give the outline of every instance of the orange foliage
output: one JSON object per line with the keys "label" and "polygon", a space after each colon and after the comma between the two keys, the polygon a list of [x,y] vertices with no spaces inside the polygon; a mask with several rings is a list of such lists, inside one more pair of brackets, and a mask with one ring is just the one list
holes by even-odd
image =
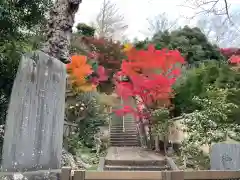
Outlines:
{"label": "orange foliage", "polygon": [[86,77],[93,73],[92,67],[88,64],[87,63],[87,57],[85,56],[77,55],[73,55],[71,58],[71,63],[67,64],[67,70],[70,76],[69,78],[71,82],[75,87],[76,85],[76,89],[82,91],[91,91],[96,89],[96,86],[91,83],[87,82]]}

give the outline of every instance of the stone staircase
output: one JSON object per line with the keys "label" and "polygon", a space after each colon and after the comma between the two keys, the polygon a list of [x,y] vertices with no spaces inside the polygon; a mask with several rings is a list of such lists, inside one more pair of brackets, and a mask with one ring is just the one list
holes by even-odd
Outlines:
{"label": "stone staircase", "polygon": [[126,115],[124,118],[124,123],[122,119],[123,118],[118,118],[118,121],[113,121],[110,127],[110,146],[119,147],[124,147],[128,146],[129,147],[139,146],[140,145],[138,136],[137,127],[134,119],[132,115]]}
{"label": "stone staircase", "polygon": [[102,167],[100,171],[160,171],[169,170],[172,168],[171,167],[167,160],[164,156],[157,154],[152,151],[148,151],[140,147],[109,147],[107,155],[101,163],[101,167]]}
{"label": "stone staircase", "polygon": [[[140,141],[137,129],[137,125],[133,115],[130,114],[125,116],[123,121],[122,117],[119,117],[114,114],[113,113],[110,125],[110,146],[108,149],[107,156],[100,161],[99,166],[99,171],[160,171],[169,169],[169,165],[166,163],[166,159],[164,156],[156,154],[152,151],[148,151],[140,147]],[[134,105],[131,101],[129,105]]]}

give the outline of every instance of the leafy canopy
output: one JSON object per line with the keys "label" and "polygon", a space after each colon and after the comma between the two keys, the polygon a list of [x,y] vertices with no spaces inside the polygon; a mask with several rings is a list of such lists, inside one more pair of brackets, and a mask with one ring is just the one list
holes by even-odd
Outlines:
{"label": "leafy canopy", "polygon": [[189,64],[194,65],[207,60],[215,60],[219,61],[224,59],[220,52],[218,47],[216,45],[212,45],[208,40],[206,36],[203,34],[199,28],[191,28],[187,26],[184,27],[184,28],[173,31],[169,33],[168,31],[162,32],[153,36],[152,43],[155,44],[156,48],[159,49],[166,48],[171,49],[175,49],[179,50]]}

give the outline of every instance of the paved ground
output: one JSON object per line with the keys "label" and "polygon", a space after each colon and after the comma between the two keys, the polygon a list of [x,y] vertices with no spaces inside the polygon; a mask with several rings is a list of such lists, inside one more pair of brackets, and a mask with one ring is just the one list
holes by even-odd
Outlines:
{"label": "paved ground", "polygon": [[147,160],[161,161],[165,159],[165,158],[163,155],[157,154],[152,151],[148,151],[143,149],[144,148],[138,147],[110,147],[108,150],[107,154],[105,158],[107,160],[132,160],[137,161],[135,160],[146,161],[144,160],[149,161]]}

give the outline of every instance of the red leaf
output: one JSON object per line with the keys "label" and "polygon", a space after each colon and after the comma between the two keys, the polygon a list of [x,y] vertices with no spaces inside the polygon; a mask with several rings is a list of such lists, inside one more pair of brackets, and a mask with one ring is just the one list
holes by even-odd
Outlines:
{"label": "red leaf", "polygon": [[[170,99],[173,95],[172,85],[175,83],[177,77],[181,76],[181,68],[176,66],[185,63],[184,59],[181,55],[179,51],[163,49],[164,50],[155,50],[154,45],[149,45],[148,50],[137,50],[133,48],[126,52],[127,58],[122,63],[121,67],[121,71],[116,74],[116,90],[117,94],[125,100],[130,98],[134,96],[139,96],[142,100],[141,104],[148,105],[153,105],[160,102],[161,106],[168,106],[170,102],[169,98]],[[129,107],[125,107],[121,112],[124,114],[129,113],[133,113],[139,117],[148,117],[149,113],[143,114],[142,110],[138,108],[134,110]],[[127,82],[121,82],[121,77],[128,77],[129,81]]]}

